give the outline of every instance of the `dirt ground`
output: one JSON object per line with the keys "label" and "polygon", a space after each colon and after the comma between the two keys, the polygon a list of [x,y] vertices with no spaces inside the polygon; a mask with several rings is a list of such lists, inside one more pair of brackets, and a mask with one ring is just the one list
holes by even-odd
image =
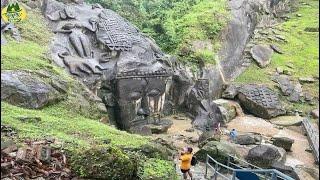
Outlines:
{"label": "dirt ground", "polygon": [[[277,136],[287,137],[295,140],[292,147],[292,152],[287,152],[286,164],[293,167],[296,165],[305,165],[311,167],[316,167],[312,153],[305,151],[309,146],[307,138],[303,133],[301,127],[297,126],[283,127],[281,128],[277,125],[272,124],[264,119],[246,115],[237,117],[227,124],[227,127],[222,129],[226,134],[221,137],[226,140],[228,139],[227,132],[234,128],[238,131],[239,134],[250,132],[254,132],[262,134],[267,141],[272,137]],[[165,117],[172,120],[173,124],[166,134],[153,135],[156,137],[161,137],[173,141],[175,146],[181,149],[186,146],[190,146],[194,148],[194,152],[198,151],[197,144],[193,144],[185,142],[184,139],[189,138],[198,138],[201,133],[197,130],[192,132],[188,132],[185,130],[192,128],[191,121],[190,119],[182,115],[174,115],[176,116]],[[243,153],[245,153],[247,148],[243,148]],[[242,151],[240,147],[239,151]]]}

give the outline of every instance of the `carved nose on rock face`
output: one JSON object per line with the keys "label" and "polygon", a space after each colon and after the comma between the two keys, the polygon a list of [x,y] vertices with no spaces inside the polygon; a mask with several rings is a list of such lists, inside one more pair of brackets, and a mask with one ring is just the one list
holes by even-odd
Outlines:
{"label": "carved nose on rock face", "polygon": [[150,111],[142,108],[139,108],[137,114],[140,115],[149,116],[150,115]]}

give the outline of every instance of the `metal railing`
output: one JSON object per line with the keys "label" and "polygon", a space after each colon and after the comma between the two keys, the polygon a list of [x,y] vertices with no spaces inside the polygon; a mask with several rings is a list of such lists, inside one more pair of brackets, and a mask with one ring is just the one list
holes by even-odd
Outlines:
{"label": "metal railing", "polygon": [[313,127],[308,118],[305,118],[302,122],[304,128],[307,134],[308,140],[312,150],[315,157],[315,158],[316,163],[319,163],[319,132]]}
{"label": "metal railing", "polygon": [[[208,168],[211,168],[213,171],[213,179],[216,179],[215,180],[219,177],[229,180],[235,180],[237,175],[237,173],[252,173],[256,175],[261,179],[270,180],[276,180],[280,179],[287,180],[295,180],[289,176],[284,174],[277,170],[273,169],[262,169],[238,158],[230,155],[229,156],[227,165],[221,163],[217,161],[211,157],[207,154],[206,159],[205,178],[207,178],[208,172]],[[235,163],[231,162],[231,158],[233,158],[241,161],[250,167],[250,166],[254,168],[256,169],[246,168],[242,167]],[[238,168],[240,169],[238,169],[230,167],[230,164]],[[224,172],[220,171],[223,169],[227,170]]]}

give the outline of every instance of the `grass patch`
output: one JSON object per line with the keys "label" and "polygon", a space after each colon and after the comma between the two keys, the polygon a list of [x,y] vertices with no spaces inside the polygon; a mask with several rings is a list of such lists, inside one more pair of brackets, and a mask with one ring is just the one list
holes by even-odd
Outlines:
{"label": "grass patch", "polygon": [[[128,147],[140,147],[148,142],[148,138],[118,130],[114,128],[94,120],[86,118],[80,115],[70,114],[68,110],[60,108],[61,106],[57,105],[47,107],[42,110],[31,110],[18,107],[2,102],[1,103],[1,123],[12,127],[17,130],[20,140],[31,139],[41,139],[47,137],[56,138],[64,144],[69,144],[66,148],[75,148],[79,147],[83,148],[87,148],[93,145],[103,144],[103,140],[111,140],[112,145]],[[21,122],[17,117],[41,117],[41,122]]]}
{"label": "grass patch", "polygon": [[173,163],[168,161],[152,158],[151,158],[144,162],[144,163],[142,167],[138,173],[138,176],[143,180],[163,179],[165,179],[178,180],[179,178],[175,170],[174,165]]}

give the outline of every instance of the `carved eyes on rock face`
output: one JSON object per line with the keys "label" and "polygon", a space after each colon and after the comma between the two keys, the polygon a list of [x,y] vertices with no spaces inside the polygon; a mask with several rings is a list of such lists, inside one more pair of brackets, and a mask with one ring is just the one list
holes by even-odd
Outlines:
{"label": "carved eyes on rock face", "polygon": [[141,98],[141,93],[139,92],[131,92],[129,95],[130,100],[137,100]]}
{"label": "carved eyes on rock face", "polygon": [[160,91],[158,89],[154,89],[152,90],[149,92],[148,92],[147,96],[152,97],[154,97],[160,95]]}

